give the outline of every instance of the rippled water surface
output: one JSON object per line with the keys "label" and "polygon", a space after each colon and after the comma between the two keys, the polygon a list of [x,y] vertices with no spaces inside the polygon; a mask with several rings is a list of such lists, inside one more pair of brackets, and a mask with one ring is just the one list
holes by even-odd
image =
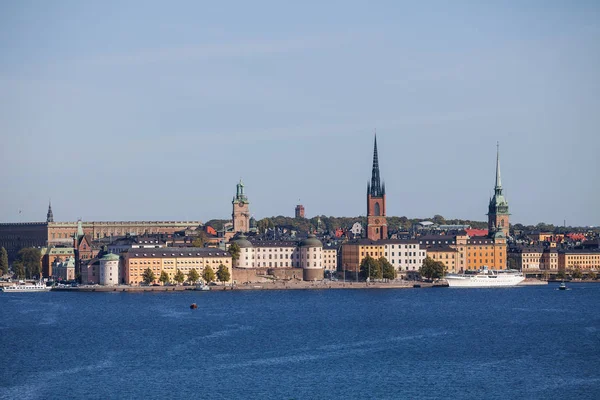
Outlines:
{"label": "rippled water surface", "polygon": [[[572,291],[555,291],[556,286],[501,289],[440,289],[145,293],[0,293],[0,397],[20,399],[77,398],[251,398],[264,399],[437,398],[600,399],[600,284],[571,284]],[[199,304],[197,311],[188,309],[193,301]]]}

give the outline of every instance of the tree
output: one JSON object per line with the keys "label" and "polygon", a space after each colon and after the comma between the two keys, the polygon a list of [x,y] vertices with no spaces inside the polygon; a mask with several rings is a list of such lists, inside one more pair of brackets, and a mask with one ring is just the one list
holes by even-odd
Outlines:
{"label": "tree", "polygon": [[182,271],[178,269],[177,269],[176,273],[174,277],[174,281],[178,283],[179,284],[183,283],[185,281],[185,277]]}
{"label": "tree", "polygon": [[230,280],[230,273],[228,269],[222,264],[220,264],[216,276],[217,274],[217,279],[221,282],[226,282]]}
{"label": "tree", "polygon": [[25,269],[23,263],[18,260],[13,263],[13,270],[14,274],[17,279],[24,279],[26,275],[25,273]]}
{"label": "tree", "polygon": [[566,277],[565,271],[563,270],[559,271],[558,271],[557,275],[557,279],[564,280]]}
{"label": "tree", "polygon": [[396,279],[397,274],[395,269],[388,260],[384,257],[380,257],[378,261],[381,267],[382,271],[382,278],[387,279],[391,280]]}
{"label": "tree", "polygon": [[159,282],[163,283],[163,285],[164,285],[170,282],[170,280],[169,276],[167,272],[163,270],[160,275],[159,280]]}
{"label": "tree", "polygon": [[423,276],[429,279],[438,279],[443,277],[445,272],[445,265],[441,262],[435,261],[429,257],[426,257],[421,268],[419,269],[419,273]]}
{"label": "tree", "polygon": [[142,277],[144,282],[147,284],[149,284],[153,282],[156,278],[154,272],[149,268],[147,268],[143,273]]}
{"label": "tree", "polygon": [[19,251],[18,256],[19,260],[22,264],[24,268],[25,272],[25,276],[28,278],[41,277],[41,253],[39,249],[33,248],[24,248]]}
{"label": "tree", "polygon": [[571,274],[572,278],[577,279],[581,279],[583,275],[581,270],[579,268],[575,268],[577,269],[572,270]]}
{"label": "tree", "polygon": [[444,217],[436,214],[432,219],[432,223],[433,222],[438,225],[445,225],[446,223],[446,221]]}
{"label": "tree", "polygon": [[597,274],[594,272],[592,271],[591,270],[587,276],[588,279],[592,280],[596,280],[597,278]]}
{"label": "tree", "polygon": [[381,279],[383,276],[380,263],[369,255],[368,255],[361,261],[360,268],[361,277],[365,278],[376,279]]}
{"label": "tree", "polygon": [[0,249],[0,270],[2,274],[3,275],[8,274],[9,271],[8,256],[6,249],[3,247],[1,248]]}
{"label": "tree", "polygon": [[238,244],[234,242],[230,245],[228,250],[231,256],[233,261],[237,261],[239,259],[241,250]]}
{"label": "tree", "polygon": [[205,233],[201,230],[197,231],[197,236],[192,242],[192,246],[195,247],[204,247],[207,237]]}
{"label": "tree", "polygon": [[215,274],[213,270],[210,266],[206,266],[202,274],[202,278],[207,284],[215,280]]}
{"label": "tree", "polygon": [[190,283],[194,283],[198,281],[200,276],[196,270],[196,269],[193,268],[189,271],[188,276],[188,280]]}

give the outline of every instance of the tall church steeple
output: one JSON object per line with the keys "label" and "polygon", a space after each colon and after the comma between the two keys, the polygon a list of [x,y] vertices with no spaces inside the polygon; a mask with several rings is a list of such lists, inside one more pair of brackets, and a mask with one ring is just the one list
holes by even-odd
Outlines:
{"label": "tall church steeple", "polygon": [[503,190],[501,180],[499,153],[499,143],[497,143],[496,175],[494,195],[490,198],[488,216],[488,229],[490,236],[501,232],[506,238],[509,234],[509,210],[508,203],[503,195]]}
{"label": "tall church steeple", "polygon": [[49,201],[49,205],[47,214],[47,218],[46,222],[49,223],[54,222],[52,209],[51,206],[51,201]]}
{"label": "tall church steeple", "polygon": [[367,237],[372,240],[387,239],[386,202],[385,187],[381,182],[378,158],[377,141],[375,134],[374,142],[373,161],[371,181],[367,185]]}

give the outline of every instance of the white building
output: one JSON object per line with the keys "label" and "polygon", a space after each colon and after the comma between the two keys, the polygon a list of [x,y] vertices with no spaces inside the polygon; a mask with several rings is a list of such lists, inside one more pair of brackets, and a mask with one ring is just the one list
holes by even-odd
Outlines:
{"label": "white building", "polygon": [[390,239],[384,241],[384,256],[399,273],[405,273],[408,271],[418,271],[426,257],[426,249],[420,246],[419,241],[414,240]]}
{"label": "white building", "polygon": [[99,285],[119,285],[119,263],[120,257],[115,254],[109,253],[100,258],[99,274]]}
{"label": "white building", "polygon": [[363,232],[363,228],[362,226],[359,222],[355,222],[352,226],[350,230],[350,231],[354,236],[355,237],[359,237],[361,236]]}

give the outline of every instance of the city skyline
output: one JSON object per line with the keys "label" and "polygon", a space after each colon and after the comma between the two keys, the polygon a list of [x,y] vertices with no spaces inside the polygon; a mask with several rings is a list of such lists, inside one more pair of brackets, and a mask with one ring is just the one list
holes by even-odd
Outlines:
{"label": "city skyline", "polygon": [[487,204],[494,189],[495,143],[500,142],[504,194],[510,205],[511,223],[599,226],[600,214],[594,201],[599,197],[598,125],[600,56],[596,44],[600,38],[598,4],[564,2],[475,6],[465,2],[437,6],[389,4],[385,7],[325,4],[283,5],[265,3],[231,6],[183,3],[179,9],[134,3],[76,4],[59,2],[31,8],[17,2],[0,4],[0,43],[6,55],[0,63],[0,119],[3,195],[0,200],[0,222],[43,221],[51,197],[55,220],[191,220],[228,219],[236,182],[243,177],[252,213],[257,219],[280,215],[292,216],[300,198],[308,216],[364,216],[364,182],[369,179],[373,132],[377,128],[380,166],[387,190],[387,215],[427,219],[438,213],[449,219],[486,220]]}

